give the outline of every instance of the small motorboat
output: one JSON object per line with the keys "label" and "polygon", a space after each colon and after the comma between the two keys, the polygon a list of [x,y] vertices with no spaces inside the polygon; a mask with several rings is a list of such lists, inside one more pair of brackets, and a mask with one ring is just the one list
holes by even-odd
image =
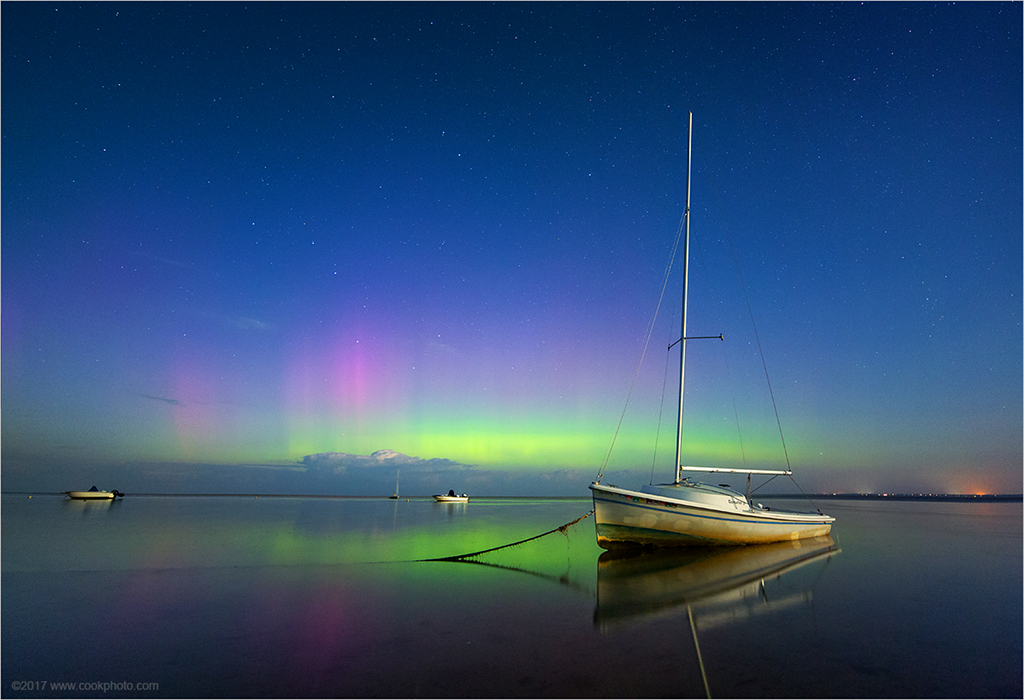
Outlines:
{"label": "small motorboat", "polygon": [[467,503],[470,497],[466,494],[459,495],[455,494],[454,490],[449,490],[447,495],[438,494],[432,495],[436,502],[443,503]]}
{"label": "small motorboat", "polygon": [[123,498],[125,494],[116,490],[108,491],[100,491],[95,485],[87,491],[66,491],[62,493],[67,495],[70,499],[79,500],[112,500],[116,498]]}

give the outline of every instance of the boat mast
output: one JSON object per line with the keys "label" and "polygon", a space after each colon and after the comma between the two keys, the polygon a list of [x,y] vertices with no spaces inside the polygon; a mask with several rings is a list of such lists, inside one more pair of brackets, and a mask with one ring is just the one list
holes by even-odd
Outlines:
{"label": "boat mast", "polygon": [[687,175],[685,215],[685,227],[683,257],[682,312],[681,324],[679,390],[676,453],[675,462],[676,466],[674,483],[678,484],[681,480],[681,449],[683,425],[684,388],[687,315],[688,261],[690,215],[690,198],[692,139],[692,112],[689,112],[687,162]]}

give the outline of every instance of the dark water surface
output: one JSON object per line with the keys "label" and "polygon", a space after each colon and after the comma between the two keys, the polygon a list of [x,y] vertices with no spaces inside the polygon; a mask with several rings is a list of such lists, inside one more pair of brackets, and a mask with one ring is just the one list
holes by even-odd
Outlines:
{"label": "dark water surface", "polygon": [[[838,518],[831,540],[746,549],[610,557],[596,546],[592,517],[567,530],[481,558],[489,564],[413,561],[486,549],[549,531],[590,511],[590,499],[474,499],[468,504],[436,504],[429,500],[130,496],[116,503],[75,503],[56,496],[2,496],[2,697],[661,697],[974,697],[1022,697],[1022,505],[1018,503],[819,501],[819,507]],[[772,500],[777,508],[803,505]]]}

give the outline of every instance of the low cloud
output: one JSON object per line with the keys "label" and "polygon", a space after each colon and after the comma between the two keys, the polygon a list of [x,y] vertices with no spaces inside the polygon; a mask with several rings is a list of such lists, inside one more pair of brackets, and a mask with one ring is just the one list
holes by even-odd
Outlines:
{"label": "low cloud", "polygon": [[426,459],[410,456],[388,449],[383,449],[366,456],[339,452],[330,452],[308,455],[302,458],[301,464],[314,472],[344,474],[352,470],[371,470],[383,467],[389,471],[395,467],[423,473],[448,471],[459,469],[472,469],[474,465],[466,465],[447,459],[432,458]]}
{"label": "low cloud", "polygon": [[173,405],[179,406],[184,405],[179,400],[175,399],[145,394],[139,394],[139,396],[149,399],[159,401]]}
{"label": "low cloud", "polygon": [[273,330],[273,326],[263,321],[253,318],[241,316],[237,316],[231,319],[231,323],[237,328],[244,330],[267,331]]}
{"label": "low cloud", "polygon": [[153,261],[169,266],[190,270],[194,268],[192,264],[177,260],[153,255],[143,252],[133,251],[135,255]]}

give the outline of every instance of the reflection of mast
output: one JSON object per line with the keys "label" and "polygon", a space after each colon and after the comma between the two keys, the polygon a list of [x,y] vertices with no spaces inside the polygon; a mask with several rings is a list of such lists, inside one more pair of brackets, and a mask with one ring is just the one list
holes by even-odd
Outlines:
{"label": "reflection of mast", "polygon": [[707,698],[711,698],[710,690],[699,646],[697,634],[692,611],[691,606],[687,604],[687,612],[697,658]]}

